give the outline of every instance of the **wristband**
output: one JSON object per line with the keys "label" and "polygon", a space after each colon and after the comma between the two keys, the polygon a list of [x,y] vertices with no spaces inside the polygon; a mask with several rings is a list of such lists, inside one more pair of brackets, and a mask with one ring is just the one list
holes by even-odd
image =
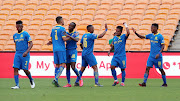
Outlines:
{"label": "wristband", "polygon": [[106,32],[108,29],[105,29]]}
{"label": "wristband", "polygon": [[126,23],[123,25],[127,28],[128,27]]}

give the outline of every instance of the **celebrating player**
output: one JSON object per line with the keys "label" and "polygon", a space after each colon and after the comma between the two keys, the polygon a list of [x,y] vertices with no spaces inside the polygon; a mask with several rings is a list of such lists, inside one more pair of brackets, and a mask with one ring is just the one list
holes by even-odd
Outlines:
{"label": "celebrating player", "polygon": [[[104,85],[100,85],[98,81],[99,80],[99,76],[98,72],[97,63],[96,59],[93,53],[94,44],[94,40],[98,38],[102,38],[106,33],[108,29],[107,26],[107,24],[105,24],[105,30],[102,34],[98,35],[94,34],[93,31],[94,33],[94,29],[93,25],[88,25],[87,28],[88,33],[85,33],[82,37],[81,42],[80,40],[80,45],[83,50],[82,53],[82,66],[80,71],[79,72],[81,78],[82,75],[82,74],[87,66],[88,66],[88,64],[94,69],[95,85],[96,86],[102,87]],[[78,84],[79,78],[77,78],[75,84],[75,86],[83,86],[83,80],[81,79],[80,81],[80,85]]]}
{"label": "celebrating player", "polygon": [[158,32],[158,24],[154,23],[153,25],[152,23],[151,30],[152,33],[144,36],[140,35],[136,32],[134,28],[132,28],[134,33],[140,38],[143,39],[150,39],[151,46],[150,53],[149,57],[147,61],[147,65],[146,70],[144,76],[144,82],[140,84],[139,85],[143,87],[146,87],[146,82],[148,78],[150,68],[154,67],[153,66],[153,65],[160,70],[161,74],[162,74],[162,78],[164,83],[163,83],[162,87],[167,87],[166,78],[166,76],[162,66],[162,52],[165,46],[164,44],[164,40],[163,36],[159,33]]}
{"label": "celebrating player", "polygon": [[49,45],[53,44],[54,61],[55,65],[56,63],[55,74],[55,78],[52,83],[54,85],[56,86],[54,87],[60,87],[60,85],[58,83],[58,79],[64,69],[66,64],[65,65],[66,61],[66,53],[65,44],[64,42],[70,39],[69,35],[66,34],[66,31],[64,27],[61,27],[64,25],[64,21],[62,17],[60,16],[56,17],[57,26],[56,24],[56,26],[52,28],[51,35],[50,34],[51,38],[51,41],[50,41],[46,44]]}
{"label": "celebrating player", "polygon": [[117,26],[116,29],[116,36],[114,36],[111,49],[110,50],[108,53],[108,57],[110,53],[114,48],[114,55],[111,62],[111,68],[112,74],[114,78],[114,80],[115,80],[113,85],[111,86],[117,86],[115,85],[119,84],[119,82],[117,78],[115,67],[119,67],[121,68],[122,76],[122,81],[120,85],[120,86],[124,86],[125,77],[126,73],[125,74],[126,62],[126,54],[125,47],[126,41],[129,35],[130,34],[129,29],[126,23],[123,23],[126,28],[127,34],[122,34],[123,28],[122,26]]}
{"label": "celebrating player", "polygon": [[29,79],[30,80],[31,88],[35,88],[35,84],[33,79],[32,78],[31,74],[28,70],[29,63],[30,57],[30,53],[29,53],[31,49],[33,46],[32,40],[30,36],[27,32],[23,30],[23,22],[20,20],[16,22],[16,26],[18,33],[16,33],[13,35],[13,39],[15,43],[16,48],[16,52],[15,54],[13,66],[14,70],[14,77],[16,85],[16,86],[10,88],[14,89],[18,89],[20,88],[19,85],[19,77],[18,70],[23,69],[23,70]]}
{"label": "celebrating player", "polygon": [[70,40],[66,41],[66,60],[67,58],[66,65],[66,73],[68,84],[62,87],[71,87],[70,78],[70,65],[71,67],[77,76],[79,77],[79,73],[75,66],[77,58],[77,52],[76,47],[77,49],[77,44],[76,44],[79,40],[79,34],[76,30],[75,32],[74,30],[76,26],[77,25],[73,22],[72,21],[69,25],[68,30],[70,31],[66,32],[71,38]]}

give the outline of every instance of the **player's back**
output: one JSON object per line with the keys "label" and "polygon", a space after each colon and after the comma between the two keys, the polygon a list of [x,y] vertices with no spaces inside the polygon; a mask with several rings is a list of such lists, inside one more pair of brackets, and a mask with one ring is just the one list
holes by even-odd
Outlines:
{"label": "player's back", "polygon": [[126,34],[124,34],[120,36],[114,36],[113,40],[114,50],[114,56],[126,56],[125,46],[127,37],[126,38]]}
{"label": "player's back", "polygon": [[97,39],[98,37],[98,35],[91,33],[85,33],[82,37],[81,42],[79,42],[83,44],[83,48],[82,55],[86,55],[92,53],[93,53],[94,43],[94,39]]}
{"label": "player's back", "polygon": [[53,26],[51,33],[52,42],[53,46],[53,50],[54,52],[57,51],[65,51],[65,45],[64,41],[62,37],[66,37],[64,34],[65,30],[66,32],[65,28],[59,25],[58,25],[54,27]]}
{"label": "player's back", "polygon": [[14,41],[16,45],[16,53],[24,53],[28,48],[28,42],[33,40],[31,39],[30,35],[25,31],[23,31],[19,33],[15,33],[13,36]]}

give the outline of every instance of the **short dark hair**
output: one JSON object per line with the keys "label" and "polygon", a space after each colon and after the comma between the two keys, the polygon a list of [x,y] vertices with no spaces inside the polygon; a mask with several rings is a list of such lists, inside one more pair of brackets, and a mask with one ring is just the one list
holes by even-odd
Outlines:
{"label": "short dark hair", "polygon": [[123,27],[122,26],[117,26],[116,28],[121,30],[122,33]]}
{"label": "short dark hair", "polygon": [[16,24],[22,24],[24,23],[20,20],[16,21]]}
{"label": "short dark hair", "polygon": [[157,23],[153,23],[152,26],[155,26],[158,30],[158,26],[159,27]]}
{"label": "short dark hair", "polygon": [[70,22],[74,24],[74,29],[76,27],[76,23],[74,22]]}
{"label": "short dark hair", "polygon": [[87,29],[93,26],[94,25],[89,25],[88,24]]}
{"label": "short dark hair", "polygon": [[62,18],[63,17],[59,16],[57,17],[56,18],[56,22],[59,23],[59,22]]}

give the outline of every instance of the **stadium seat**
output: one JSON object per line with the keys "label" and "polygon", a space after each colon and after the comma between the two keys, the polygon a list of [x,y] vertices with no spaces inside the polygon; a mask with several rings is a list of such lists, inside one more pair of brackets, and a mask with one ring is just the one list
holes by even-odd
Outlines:
{"label": "stadium seat", "polygon": [[45,35],[50,36],[50,33],[52,32],[44,30],[39,30],[37,33],[37,35]]}
{"label": "stadium seat", "polygon": [[135,6],[134,4],[127,4],[123,6],[123,10],[134,10]]}
{"label": "stadium seat", "polygon": [[15,2],[15,0],[4,0],[3,3],[3,5],[13,6]]}
{"label": "stadium seat", "polygon": [[152,20],[143,20],[141,23],[141,25],[151,25],[152,24]]}
{"label": "stadium seat", "polygon": [[73,7],[73,6],[68,5],[64,5],[63,7],[62,5],[62,10],[67,10],[72,11]]}
{"label": "stadium seat", "polygon": [[98,6],[96,5],[88,5],[87,7],[86,5],[86,10],[92,10],[96,11]]}
{"label": "stadium seat", "polygon": [[143,16],[144,14],[144,10],[140,9],[137,9],[133,11],[133,15],[142,15]]}
{"label": "stadium seat", "polygon": [[178,9],[174,9],[170,10],[170,16],[171,14],[175,14],[179,15],[180,13]]}
{"label": "stadium seat", "polygon": [[40,6],[41,5],[45,5],[50,6],[51,2],[51,0],[41,0],[43,1],[39,1]]}
{"label": "stadium seat", "polygon": [[121,15],[126,15],[130,16],[132,14],[132,10],[122,10],[121,13]]}
{"label": "stadium seat", "polygon": [[7,31],[11,31],[15,30],[15,26],[9,25],[11,26],[3,26],[2,30]]}
{"label": "stadium seat", "polygon": [[136,10],[146,10],[147,9],[147,5],[141,4],[137,5],[135,7]]}
{"label": "stadium seat", "polygon": [[83,11],[81,10],[75,10],[70,13],[73,15],[77,15],[81,16],[83,13]]}
{"label": "stadium seat", "polygon": [[160,5],[158,4],[150,4],[152,5],[148,5],[147,9],[150,10],[158,10]]}
{"label": "stadium seat", "polygon": [[98,5],[98,10],[107,10],[107,11],[110,9],[110,5],[100,5],[99,7]]}
{"label": "stadium seat", "polygon": [[149,4],[149,0],[137,0],[137,5],[145,5]]}
{"label": "stadium seat", "polygon": [[49,6],[47,5],[39,5],[38,7],[37,5],[37,10],[44,10],[45,11],[49,10]]}
{"label": "stadium seat", "polygon": [[106,46],[102,45],[94,45],[94,51],[104,51],[104,47]]}
{"label": "stadium seat", "polygon": [[143,18],[143,20],[149,20],[153,21],[154,20],[154,16],[152,15],[145,15]]}
{"label": "stadium seat", "polygon": [[28,0],[27,5],[33,5],[37,6],[39,4],[39,0]]}
{"label": "stadium seat", "polygon": [[54,21],[56,17],[55,15],[46,15],[44,18],[44,20],[53,20]]}
{"label": "stadium seat", "polygon": [[171,5],[167,4],[162,5],[160,6],[160,10],[170,10],[171,9]]}
{"label": "stadium seat", "polygon": [[137,26],[141,24],[141,21],[139,20],[132,20],[127,23],[130,25],[137,25]]}
{"label": "stadium seat", "polygon": [[0,10],[2,11],[6,11],[10,12],[12,10],[12,6],[6,5],[2,5],[4,6],[1,6]]}
{"label": "stadium seat", "polygon": [[178,24],[177,20],[167,20],[166,23],[166,25],[173,25],[177,26]]}
{"label": "stadium seat", "polygon": [[107,14],[107,10],[99,10],[96,12],[96,16],[99,15],[106,15]]}
{"label": "stadium seat", "polygon": [[94,5],[98,6],[100,3],[100,1],[98,0],[89,0],[88,5]]}
{"label": "stadium seat", "polygon": [[131,45],[129,51],[141,51],[142,46],[140,45]]}
{"label": "stadium seat", "polygon": [[174,0],[162,0],[162,4],[168,4],[172,5]]}
{"label": "stadium seat", "polygon": [[1,35],[0,38],[0,40],[9,40],[9,35]]}
{"label": "stadium seat", "polygon": [[76,5],[81,5],[86,6],[87,4],[87,0],[78,0],[77,2],[76,0]]}
{"label": "stadium seat", "polygon": [[37,5],[27,5],[27,7],[26,5],[24,9],[26,10],[30,10],[35,11],[37,9]]}
{"label": "stadium seat", "polygon": [[64,5],[68,5],[71,6],[75,5],[75,0],[65,0],[64,3]]}
{"label": "stadium seat", "polygon": [[173,6],[172,4],[172,9],[175,9],[180,10],[180,4],[174,4]]}
{"label": "stadium seat", "polygon": [[58,10],[49,10],[48,12],[47,10],[47,15],[52,15],[56,16],[60,13],[59,12]]}
{"label": "stadium seat", "polygon": [[27,4],[27,0],[16,0],[16,1],[15,5],[19,6],[22,5],[20,6],[25,6]]}
{"label": "stadium seat", "polygon": [[49,10],[55,10],[59,11],[63,8],[62,7],[61,5],[51,5],[50,7],[49,5]]}
{"label": "stadium seat", "polygon": [[13,45],[5,45],[4,48],[5,51],[15,51],[15,46]]}
{"label": "stadium seat", "polygon": [[149,4],[153,4],[160,5],[161,4],[161,0],[150,0]]}
{"label": "stadium seat", "polygon": [[76,5],[78,6],[74,6],[74,10],[81,10],[81,12],[85,10],[85,5]]}
{"label": "stadium seat", "polygon": [[131,18],[131,20],[142,20],[143,16],[141,15],[132,15]]}
{"label": "stadium seat", "polygon": [[122,5],[114,5],[110,7],[110,10],[117,10],[121,11],[123,7]]}
{"label": "stadium seat", "polygon": [[143,51],[150,51],[150,45],[143,45],[142,50]]}
{"label": "stadium seat", "polygon": [[34,15],[34,11],[32,10],[26,10],[22,12],[23,15],[27,15],[31,16]]}
{"label": "stadium seat", "polygon": [[7,26],[10,25],[11,26],[15,26],[16,25],[16,21],[9,20],[5,22],[6,27]]}
{"label": "stadium seat", "polygon": [[180,15],[174,14],[172,14],[168,16],[168,20],[174,20],[178,21],[180,16]]}
{"label": "stadium seat", "polygon": [[88,20],[83,20],[79,22],[79,25],[87,25],[91,24],[92,21]]}
{"label": "stadium seat", "polygon": [[54,0],[51,2],[53,7],[55,5],[61,6],[62,5],[64,0]]}
{"label": "stadium seat", "polygon": [[164,20],[155,20],[154,23],[156,23],[162,26],[164,26],[165,22]]}
{"label": "stadium seat", "polygon": [[166,20],[167,18],[167,16],[165,15],[157,15],[156,18],[156,20]]}
{"label": "stadium seat", "polygon": [[162,9],[164,10],[159,10],[158,13],[160,15],[168,15],[169,14],[169,10],[166,10]]}
{"label": "stadium seat", "polygon": [[24,5],[17,5],[13,6],[13,9],[11,10],[15,11],[16,10],[23,11],[25,7]]}
{"label": "stadium seat", "polygon": [[106,17],[105,15],[96,15],[94,18],[94,20],[98,20],[103,21],[107,18]]}
{"label": "stadium seat", "polygon": [[92,15],[83,15],[82,18],[82,22],[83,20],[92,21],[94,16]]}
{"label": "stadium seat", "polygon": [[25,21],[30,21],[32,17],[27,15],[22,15],[21,17],[20,15],[20,20],[24,21],[27,20]]}
{"label": "stadium seat", "polygon": [[14,10],[10,12],[10,15],[16,15],[20,16],[22,13],[22,11],[20,10]]}
{"label": "stadium seat", "polygon": [[151,15],[155,16],[157,14],[157,10],[151,9],[152,10],[147,10],[145,11],[145,15]]}
{"label": "stadium seat", "polygon": [[93,10],[86,10],[85,12],[84,10],[84,15],[93,15],[94,17],[95,11]]}
{"label": "stadium seat", "polygon": [[132,41],[132,45],[143,45],[144,44],[144,40],[140,39],[138,40],[134,40]]}
{"label": "stadium seat", "polygon": [[53,49],[52,50],[52,45],[43,45],[42,47],[42,51],[52,51]]}
{"label": "stadium seat", "polygon": [[125,1],[126,0],[113,0],[112,4],[113,2],[113,5],[124,5]]}
{"label": "stadium seat", "polygon": [[178,0],[174,0],[174,4],[180,4],[180,1]]}

